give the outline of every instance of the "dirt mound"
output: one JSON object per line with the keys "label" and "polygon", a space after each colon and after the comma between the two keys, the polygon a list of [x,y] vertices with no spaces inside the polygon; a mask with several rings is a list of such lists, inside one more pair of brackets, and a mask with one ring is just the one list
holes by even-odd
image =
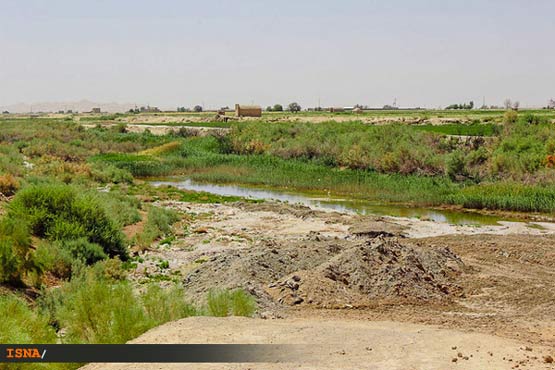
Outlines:
{"label": "dirt mound", "polygon": [[311,235],[304,240],[284,246],[270,241],[265,245],[254,248],[231,251],[213,257],[186,277],[185,285],[194,292],[201,293],[214,286],[245,288],[258,297],[263,308],[277,304],[294,305],[309,305],[317,307],[332,307],[365,306],[394,301],[412,302],[447,301],[464,293],[456,282],[464,267],[463,262],[447,248],[432,248],[411,246],[402,243],[396,238],[383,238],[344,240]]}
{"label": "dirt mound", "polygon": [[463,293],[461,287],[453,282],[464,269],[464,263],[447,248],[432,249],[428,248],[418,249],[401,244],[395,239],[376,238],[368,243],[347,249],[313,269],[296,272],[272,285],[268,292],[279,302],[292,305],[297,304],[310,304],[323,307],[368,305],[381,301],[396,301],[400,300],[413,301],[448,300]]}

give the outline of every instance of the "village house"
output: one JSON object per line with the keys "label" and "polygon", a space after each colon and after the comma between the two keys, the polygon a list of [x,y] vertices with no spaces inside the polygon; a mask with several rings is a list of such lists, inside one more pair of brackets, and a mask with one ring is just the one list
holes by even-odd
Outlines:
{"label": "village house", "polygon": [[261,117],[262,115],[262,108],[259,106],[251,106],[235,104],[235,115],[238,117]]}

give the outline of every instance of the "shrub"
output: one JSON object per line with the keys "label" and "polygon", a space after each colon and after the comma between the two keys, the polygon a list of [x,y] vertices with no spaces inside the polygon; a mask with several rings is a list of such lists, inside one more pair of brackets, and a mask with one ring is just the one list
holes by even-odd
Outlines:
{"label": "shrub", "polygon": [[467,176],[467,172],[465,168],[465,157],[464,153],[460,150],[455,150],[450,156],[447,162],[447,173],[449,177],[453,180],[457,181]]}
{"label": "shrub", "polygon": [[7,283],[15,285],[20,285],[28,274],[40,272],[40,267],[35,262],[31,248],[31,242],[28,229],[23,220],[5,219],[0,223],[0,283]]}
{"label": "shrub", "polygon": [[131,285],[124,282],[114,283],[106,280],[96,279],[90,272],[85,277],[73,280],[64,287],[56,311],[55,316],[62,327],[66,328],[67,332],[66,340],[71,343],[123,343],[147,330],[150,326],[145,313],[141,306],[140,302],[134,294]]}
{"label": "shrub", "polygon": [[59,243],[53,243],[44,241],[37,248],[34,256],[36,263],[40,266],[43,271],[47,271],[56,277],[63,279],[67,279],[71,277],[73,266],[75,261],[71,254],[66,250],[62,249]]}
{"label": "shrub", "polygon": [[78,238],[80,239],[66,241],[62,241],[62,248],[66,250],[70,253],[73,258],[80,260],[87,264],[93,264],[108,257],[104,252],[101,246],[97,244],[89,242],[86,238]]}
{"label": "shrub", "polygon": [[256,310],[256,304],[254,298],[243,290],[239,289],[233,291],[220,289],[213,289],[208,292],[207,299],[207,311],[210,316],[223,317],[231,315],[238,316],[252,316]]}
{"label": "shrub", "polygon": [[505,112],[503,119],[503,123],[508,124],[512,124],[516,122],[518,118],[518,113],[514,110],[510,109]]}
{"label": "shrub", "polygon": [[110,154],[104,154],[95,156],[90,159],[92,161],[99,161],[110,164],[119,168],[129,171],[133,176],[140,177],[158,176],[166,174],[171,171],[166,163],[150,155],[127,154],[121,153],[112,153]]}
{"label": "shrub", "polygon": [[179,213],[169,209],[152,206],[149,209],[147,219],[143,231],[135,236],[137,244],[143,248],[147,248],[157,239],[166,235],[168,235],[172,232],[171,227],[173,224],[179,220]]}
{"label": "shrub", "polygon": [[254,298],[242,289],[238,289],[231,292],[232,310],[233,316],[239,316],[252,317],[256,310],[256,302]]}
{"label": "shrub", "polygon": [[13,175],[9,174],[4,174],[6,175],[0,175],[0,193],[6,196],[10,196],[14,194],[18,190],[20,185],[19,182]]}
{"label": "shrub", "polygon": [[547,118],[530,113],[526,113],[522,118],[522,121],[528,124],[532,125],[536,125],[545,124],[549,122]]}
{"label": "shrub", "polygon": [[133,181],[133,177],[128,170],[119,168],[113,165],[107,164],[93,163],[91,166],[91,171],[90,175],[93,180],[102,183],[115,183],[113,184],[126,183],[131,184]]}
{"label": "shrub", "polygon": [[172,288],[166,289],[162,289],[158,284],[150,284],[141,298],[147,315],[154,325],[159,325],[165,322],[172,321],[185,317],[193,316],[197,314],[195,307],[185,301],[183,288],[176,285]]}
{"label": "shrub", "polygon": [[0,343],[26,344],[41,343],[56,343],[56,335],[52,327],[48,326],[48,318],[35,312],[28,307],[25,302],[11,294],[6,295],[0,295],[0,317],[3,317],[0,321]]}
{"label": "shrub", "polygon": [[19,191],[10,205],[7,218],[27,223],[32,234],[38,237],[45,237],[51,240],[70,240],[85,238],[91,243],[100,245],[106,254],[123,258],[127,257],[123,235],[105,209],[94,194],[79,193],[76,188],[67,185],[47,184],[29,186]]}
{"label": "shrub", "polygon": [[111,279],[99,272],[103,269],[96,268],[99,264],[91,268],[87,268],[73,278],[71,282],[65,284],[59,289],[47,292],[39,302],[44,311],[49,313],[51,323],[67,330],[66,341],[70,343],[123,343],[137,336],[151,328],[171,320],[175,320],[196,314],[196,309],[184,300],[183,289],[177,286],[167,289],[163,289],[158,286],[150,285],[142,295],[134,292],[130,283]]}

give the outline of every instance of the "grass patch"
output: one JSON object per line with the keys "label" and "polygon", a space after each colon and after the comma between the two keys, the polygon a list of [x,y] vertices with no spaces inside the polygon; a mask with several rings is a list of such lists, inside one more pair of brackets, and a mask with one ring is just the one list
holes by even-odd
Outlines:
{"label": "grass patch", "polygon": [[179,214],[175,211],[169,209],[151,206],[148,211],[147,221],[146,222],[143,231],[135,236],[135,241],[141,248],[146,249],[156,240],[165,236],[171,236],[172,231],[170,227],[180,219]]}
{"label": "grass patch", "polygon": [[253,297],[243,290],[239,289],[230,291],[231,290],[213,289],[207,294],[207,309],[208,315],[217,317],[234,316],[244,316],[249,317],[253,316],[256,310],[256,303]]}

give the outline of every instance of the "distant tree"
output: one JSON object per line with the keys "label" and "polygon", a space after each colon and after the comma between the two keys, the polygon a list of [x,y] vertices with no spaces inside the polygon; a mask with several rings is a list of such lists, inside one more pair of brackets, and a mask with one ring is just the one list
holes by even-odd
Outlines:
{"label": "distant tree", "polygon": [[550,99],[550,100],[547,106],[548,109],[555,109],[555,99]]}
{"label": "distant tree", "polygon": [[511,99],[505,99],[503,104],[504,108],[508,110],[509,109],[511,109],[513,105]]}
{"label": "distant tree", "polygon": [[274,111],[273,110],[272,106],[267,106],[266,109],[267,113],[268,112]]}
{"label": "distant tree", "polygon": [[294,102],[293,102],[288,105],[289,112],[290,111],[294,113],[298,113],[297,112],[301,111],[301,107],[298,103]]}
{"label": "distant tree", "polygon": [[469,103],[469,109],[473,109],[474,107],[474,103],[475,102],[471,101]]}
{"label": "distant tree", "polygon": [[283,106],[280,104],[275,104],[273,107],[273,111],[280,112],[284,111],[283,110]]}
{"label": "distant tree", "polygon": [[520,102],[519,101],[515,101],[512,106],[512,107],[514,110],[518,110],[520,106]]}
{"label": "distant tree", "polygon": [[202,106],[198,105],[197,105],[193,108],[194,112],[198,112],[197,113],[204,111],[203,110]]}

